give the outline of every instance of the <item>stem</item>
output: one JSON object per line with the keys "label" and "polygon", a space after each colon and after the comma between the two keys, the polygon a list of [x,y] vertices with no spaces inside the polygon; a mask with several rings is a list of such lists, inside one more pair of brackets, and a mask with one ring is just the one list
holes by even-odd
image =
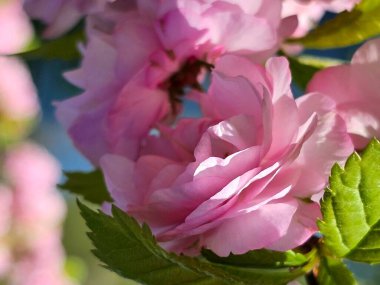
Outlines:
{"label": "stem", "polygon": [[[319,261],[315,261],[317,262],[313,264],[313,267],[305,276],[306,283],[309,285],[319,285],[318,278],[317,279],[318,273]],[[319,254],[319,249],[321,238],[317,236],[313,236],[299,249],[303,250],[305,252],[309,252],[314,249],[317,249]],[[318,256],[317,259],[319,260]]]}

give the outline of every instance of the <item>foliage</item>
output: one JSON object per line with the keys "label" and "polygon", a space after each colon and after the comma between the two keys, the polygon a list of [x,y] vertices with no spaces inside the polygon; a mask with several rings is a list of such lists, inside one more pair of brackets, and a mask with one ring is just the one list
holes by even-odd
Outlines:
{"label": "foliage", "polygon": [[319,267],[318,278],[318,283],[321,285],[338,285],[342,284],[349,285],[358,285],[352,274],[346,266],[341,260],[325,256],[321,258]]}
{"label": "foliage", "polygon": [[380,2],[377,0],[363,0],[350,12],[344,12],[338,15],[333,19],[321,25],[309,33],[305,36],[301,38],[289,40],[289,43],[294,43],[301,44],[307,48],[317,49],[336,48],[357,44],[380,33]]}
{"label": "foliage", "polygon": [[79,24],[77,27],[65,35],[61,37],[54,39],[48,40],[35,38],[29,47],[24,50],[26,51],[19,54],[24,58],[28,60],[35,59],[46,59],[53,60],[51,59],[71,60],[80,58],[80,53],[78,48],[78,44],[85,41],[83,26]]}
{"label": "foliage", "polygon": [[340,14],[333,19],[328,21],[309,33],[305,36],[301,38],[289,40],[289,43],[294,43],[301,44],[305,47],[315,49],[337,48],[357,44],[367,39],[380,34],[380,2],[377,0],[364,0],[348,13],[347,11]]}
{"label": "foliage", "polygon": [[337,165],[333,167],[330,179],[330,185],[325,193],[321,204],[323,217],[323,220],[319,222],[320,231],[324,236],[324,242],[333,255],[340,257],[345,257],[355,261],[370,263],[380,263],[380,257],[380,162],[380,143],[374,138],[361,155],[355,153],[349,157],[344,168]]}
{"label": "foliage", "polygon": [[[284,284],[303,275],[313,267],[315,260],[315,254],[305,257],[292,253],[273,253],[269,251],[259,253],[265,263],[260,262],[256,263],[252,261],[244,266],[238,266],[232,263],[226,264],[210,262],[206,259],[180,256],[167,252],[158,246],[150,230],[145,224],[141,227],[136,221],[117,208],[113,206],[112,217],[100,212],[96,213],[79,202],[82,215],[91,231],[89,235],[95,247],[94,253],[105,265],[109,269],[124,277],[132,279],[145,284],[165,284],[169,285],[180,284],[208,285],[233,284],[252,284],[253,279],[255,284],[272,285]],[[289,260],[290,264],[284,264],[284,260]],[[255,252],[250,254],[254,256]]]}
{"label": "foliage", "polygon": [[288,56],[288,59],[292,73],[293,82],[297,84],[301,89],[305,90],[307,85],[316,72],[317,72],[324,68],[332,66],[337,65],[342,62],[335,60],[327,58],[307,56],[300,56],[296,57]]}
{"label": "foliage", "polygon": [[112,200],[107,190],[104,180],[102,172],[99,170],[95,170],[87,173],[83,172],[65,172],[67,180],[64,184],[57,185],[62,189],[67,191],[81,196],[88,201],[97,204],[101,204],[104,202],[111,202]]}

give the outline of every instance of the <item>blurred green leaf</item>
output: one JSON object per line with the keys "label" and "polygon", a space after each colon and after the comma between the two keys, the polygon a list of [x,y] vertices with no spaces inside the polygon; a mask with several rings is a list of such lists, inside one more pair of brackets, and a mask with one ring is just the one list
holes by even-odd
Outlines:
{"label": "blurred green leaf", "polygon": [[294,39],[290,39],[287,43],[293,43],[300,44],[307,48],[317,49],[336,48],[357,44],[367,39],[380,34],[380,0],[363,0],[351,11],[341,13],[331,20],[326,22],[310,32],[305,37]]}
{"label": "blurred green leaf", "polygon": [[86,265],[83,260],[77,257],[76,257],[71,256],[66,259],[65,266],[65,272],[71,279],[81,283],[86,279],[87,275],[87,269]]}
{"label": "blurred green leaf", "polygon": [[35,125],[36,125],[37,121],[36,119],[31,119],[17,120],[9,118],[1,114],[1,109],[0,111],[0,147],[5,147],[15,143],[24,139],[28,135],[29,135]]}
{"label": "blurred green leaf", "polygon": [[305,90],[307,85],[316,72],[324,68],[336,65],[342,64],[344,62],[335,59],[319,57],[311,56],[299,56],[295,57],[291,56],[287,56],[292,74],[293,81],[301,88]]}
{"label": "blurred green leaf", "polygon": [[316,72],[324,68],[336,65],[342,64],[344,62],[333,59],[310,56],[301,56],[295,57],[287,56],[290,66],[292,74],[293,81],[301,88],[305,90],[307,85]]}
{"label": "blurred green leaf", "polygon": [[29,47],[23,52],[18,55],[22,56],[25,59],[52,59],[71,60],[80,58],[80,53],[78,49],[78,45],[80,42],[84,42],[85,38],[84,32],[83,25],[78,25],[77,27],[68,33],[56,39],[48,40],[40,39],[36,38],[31,42]]}
{"label": "blurred green leaf", "polygon": [[346,266],[342,261],[342,260],[329,257],[322,257],[320,261],[319,267],[318,278],[318,284],[321,285],[356,285],[358,284],[354,277],[352,273]]}
{"label": "blurred green leaf", "polygon": [[103,174],[99,169],[87,173],[83,172],[66,172],[64,173],[68,180],[63,184],[58,185],[58,187],[69,192],[73,194],[82,196],[86,200],[93,203],[97,204],[101,204],[104,202],[113,202],[109,194],[104,181]]}
{"label": "blurred green leaf", "polygon": [[292,75],[292,79],[301,89],[305,90],[308,83],[316,72],[318,72],[321,68],[310,65],[305,64],[298,60],[297,58],[293,57],[288,57],[289,63],[291,69]]}
{"label": "blurred green leaf", "polygon": [[318,223],[322,234],[324,235],[324,243],[333,255],[350,259],[356,261],[370,263],[380,263],[380,143],[374,138],[364,151],[360,157],[357,153],[352,154],[348,159],[343,170],[337,163],[333,168],[329,183],[329,187],[325,192],[321,204],[323,220]]}
{"label": "blurred green leaf", "polygon": [[101,212],[94,212],[79,202],[82,215],[91,231],[89,235],[95,247],[94,253],[105,265],[109,269],[126,278],[135,280],[144,284],[155,285],[172,285],[179,284],[206,285],[231,285],[236,284],[279,285],[284,284],[303,275],[314,266],[314,259],[309,260],[305,265],[301,267],[267,268],[241,267],[210,262],[203,258],[194,258],[168,253],[158,246],[150,230],[145,224],[141,227],[136,221],[114,206],[111,217]]}

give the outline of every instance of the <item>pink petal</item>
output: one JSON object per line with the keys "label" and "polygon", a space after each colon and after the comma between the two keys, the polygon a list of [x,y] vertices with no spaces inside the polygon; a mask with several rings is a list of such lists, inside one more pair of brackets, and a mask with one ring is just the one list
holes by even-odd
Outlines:
{"label": "pink petal", "polygon": [[297,208],[296,203],[287,202],[283,203],[269,204],[262,207],[257,210],[241,216],[226,221],[221,225],[203,237],[202,242],[206,248],[211,250],[220,256],[227,256],[231,253],[236,254],[243,254],[250,250],[263,248],[268,246],[286,234],[291,223],[294,214]]}
{"label": "pink petal", "polygon": [[289,63],[285,57],[279,57],[275,58],[272,58],[267,61],[266,65],[266,69],[269,74],[271,74],[272,80],[273,92],[272,99],[274,103],[282,97],[282,96],[286,96],[293,97],[290,90],[291,78],[291,73],[289,67]]}
{"label": "pink petal", "polygon": [[272,244],[267,248],[278,251],[284,251],[292,249],[304,243],[314,234],[319,230],[316,223],[321,216],[319,205],[316,203],[306,203],[299,201],[298,209],[294,215],[291,223],[286,233],[283,237]]}
{"label": "pink petal", "polygon": [[317,91],[327,95],[333,99],[337,104],[338,111],[345,121],[347,125],[347,129],[355,143],[355,147],[361,149],[374,136],[380,136],[380,114],[376,106],[380,103],[379,88],[377,79],[380,75],[379,58],[380,41],[378,39],[370,41],[361,47],[356,53],[351,64],[332,67],[322,70],[315,75],[309,84],[307,89],[311,91]]}
{"label": "pink petal", "polygon": [[248,80],[242,77],[227,77],[214,71],[210,88],[207,95],[204,96],[204,100],[202,106],[205,115],[212,117],[212,118],[223,119],[242,114],[247,115],[252,115],[255,119],[255,121],[259,122],[261,117],[261,101],[260,96]]}

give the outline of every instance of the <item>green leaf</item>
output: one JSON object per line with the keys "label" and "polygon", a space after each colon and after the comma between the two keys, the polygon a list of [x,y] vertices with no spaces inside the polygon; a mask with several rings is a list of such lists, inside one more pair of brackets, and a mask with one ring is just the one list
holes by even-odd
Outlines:
{"label": "green leaf", "polygon": [[85,199],[90,202],[97,204],[100,204],[104,202],[113,202],[107,190],[104,180],[102,172],[99,170],[95,170],[87,173],[81,172],[65,172],[65,176],[67,177],[67,181],[63,184],[57,185],[62,189],[70,192],[77,195],[81,195]]}
{"label": "green leaf", "polygon": [[217,263],[242,267],[265,267],[274,268],[295,267],[304,266],[310,260],[310,256],[315,254],[315,251],[311,252],[313,253],[307,256],[300,253],[294,251],[280,252],[262,249],[263,250],[254,250],[242,255],[231,255],[227,257],[220,257],[211,251],[207,250],[203,250],[202,255],[208,260],[212,262]]}
{"label": "green leaf", "polygon": [[56,39],[50,40],[34,39],[33,45],[29,47],[26,51],[19,54],[21,56],[25,59],[41,59],[39,58],[48,59],[54,59],[71,60],[76,59],[80,57],[80,53],[78,49],[78,43],[83,42],[85,38],[84,34],[83,25],[78,25],[77,27],[68,33]]}
{"label": "green leaf", "polygon": [[357,44],[367,39],[380,34],[380,0],[362,0],[352,11],[348,12],[346,11],[338,15],[333,19],[326,22],[310,32],[305,37],[290,40],[287,42],[301,44],[307,48],[317,49],[336,48]]}
{"label": "green leaf", "polygon": [[105,265],[109,269],[128,279],[132,279],[144,284],[155,285],[174,285],[178,284],[195,285],[232,285],[236,284],[279,285],[284,284],[303,275],[314,266],[315,259],[311,259],[302,267],[267,268],[243,267],[213,263],[201,257],[197,258],[176,255],[165,251],[158,246],[149,228],[145,224],[141,227],[135,220],[116,207],[112,209],[113,218],[101,212],[94,212],[79,202],[82,215],[91,231],[89,235],[95,247],[94,253]]}
{"label": "green leaf", "polygon": [[364,151],[360,157],[357,153],[352,154],[347,161],[343,170],[338,164],[333,167],[329,185],[329,189],[326,189],[321,204],[323,220],[318,223],[321,232],[324,236],[324,243],[334,256],[347,258],[355,261],[371,263],[380,263],[380,143],[374,138]]}
{"label": "green leaf", "polygon": [[323,58],[311,56],[303,56],[295,57],[287,56],[290,66],[292,73],[292,77],[295,83],[301,88],[305,90],[307,85],[316,72],[324,68],[336,65],[342,64],[342,62],[334,59],[327,58]]}
{"label": "green leaf", "polygon": [[301,62],[295,58],[291,57],[288,57],[289,62],[292,74],[292,78],[295,83],[301,88],[305,90],[308,83],[316,72],[318,72],[321,68],[305,64]]}
{"label": "green leaf", "polygon": [[318,276],[318,285],[342,285],[340,284],[348,285],[356,285],[358,284],[355,279],[352,273],[346,266],[342,261],[342,260],[329,257],[322,257],[320,261]]}

